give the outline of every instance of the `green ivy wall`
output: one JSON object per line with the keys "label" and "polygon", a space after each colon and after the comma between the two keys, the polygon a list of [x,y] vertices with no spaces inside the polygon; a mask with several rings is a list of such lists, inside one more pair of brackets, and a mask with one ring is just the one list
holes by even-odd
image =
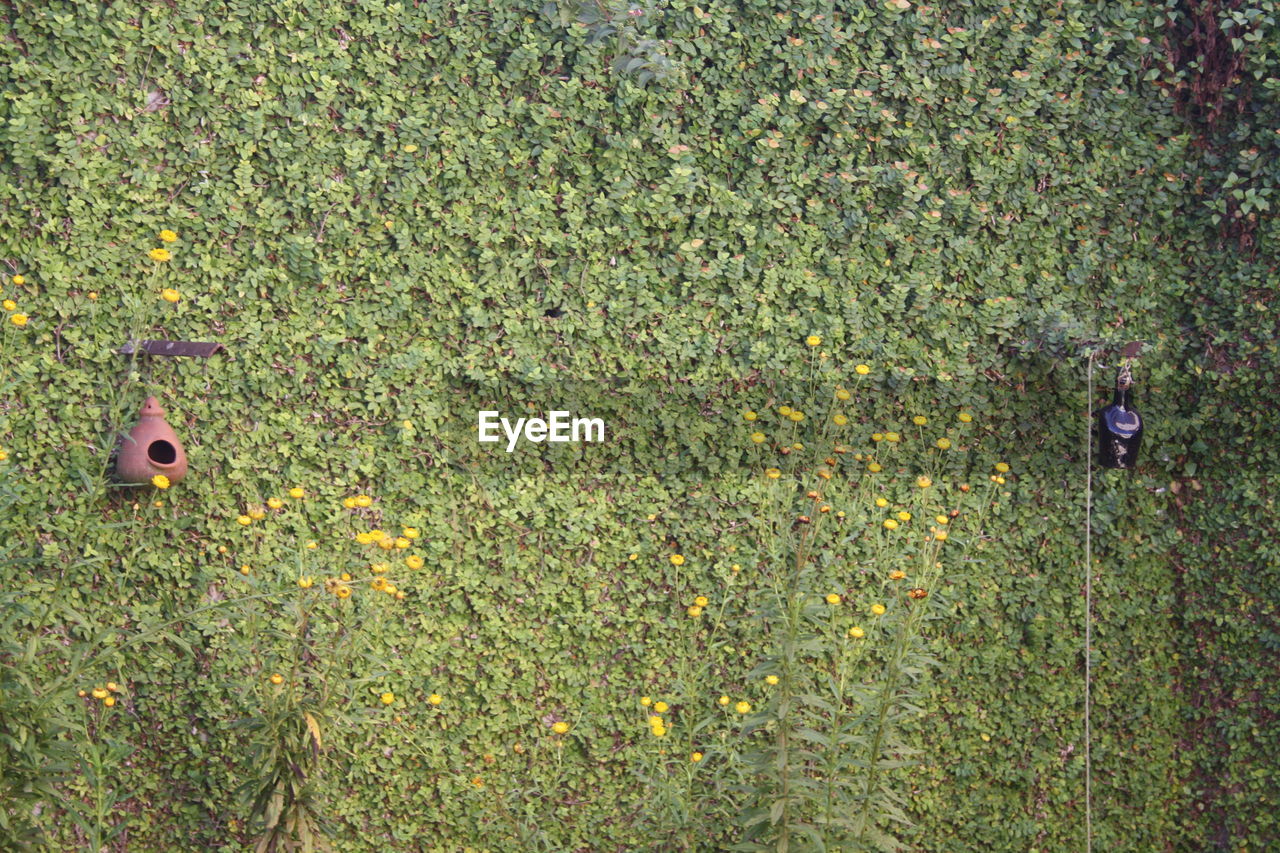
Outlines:
{"label": "green ivy wall", "polygon": [[[1002,457],[1015,469],[994,538],[948,594],[953,616],[930,629],[937,668],[916,737],[925,752],[906,789],[914,850],[1077,850],[1083,838],[1083,552],[1088,350],[1134,339],[1149,344],[1135,370],[1148,441],[1139,471],[1094,476],[1094,835],[1101,850],[1263,850],[1278,842],[1280,563],[1275,538],[1276,255],[1277,103],[1274,3],[1245,3],[1215,12],[1242,66],[1215,124],[1184,105],[1209,72],[1166,60],[1191,11],[1177,3],[661,4],[605,20],[567,5],[253,2],[91,5],[10,3],[0,18],[6,60],[0,114],[0,267],[27,280],[4,290],[32,320],[2,333],[9,392],[0,421],[16,503],[0,522],[10,590],[32,605],[55,596],[98,622],[135,630],[236,587],[242,508],[298,483],[312,491],[315,525],[342,496],[365,490],[431,541],[428,572],[396,615],[371,624],[397,692],[414,700],[446,684],[451,727],[402,750],[391,735],[359,736],[349,772],[332,780],[345,849],[502,849],[476,822],[464,792],[481,753],[516,762],[510,749],[548,709],[572,707],[596,743],[570,751],[568,793],[540,819],[550,849],[636,849],[644,787],[604,745],[633,737],[609,723],[610,708],[654,689],[671,665],[662,639],[679,610],[626,556],[660,561],[676,542],[709,584],[733,557],[732,513],[707,498],[730,487],[748,458],[739,405],[785,398],[813,333],[837,370],[872,365],[864,425],[972,411],[987,454],[972,464],[977,478]],[[131,760],[119,771],[128,849],[239,849],[247,835],[227,796],[239,770],[232,724],[247,701],[230,687],[246,665],[229,636],[204,637],[197,654],[146,654],[129,666]],[[125,379],[130,297],[155,313],[157,337],[224,342],[227,355],[140,366],[187,443],[193,472],[156,510],[120,494],[88,507],[80,473],[96,470],[105,401]],[[588,401],[614,382],[629,439],[553,466],[509,464],[469,440],[476,399],[523,399],[511,387]],[[153,282],[145,255],[161,227],[180,232],[173,259]],[[1093,404],[1104,402],[1115,358],[1099,356]],[[154,299],[161,285],[183,293],[176,307]]]}

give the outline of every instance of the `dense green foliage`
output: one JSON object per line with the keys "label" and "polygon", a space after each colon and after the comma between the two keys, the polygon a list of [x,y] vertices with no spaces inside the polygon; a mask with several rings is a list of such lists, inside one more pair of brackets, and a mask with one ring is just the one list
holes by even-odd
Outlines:
{"label": "dense green foliage", "polygon": [[[232,2],[87,6],[54,0],[5,9],[0,224],[4,292],[31,321],[0,330],[1,557],[6,561],[2,658],[25,678],[0,684],[5,759],[25,767],[79,712],[75,690],[112,679],[128,686],[109,724],[135,751],[113,770],[116,839],[130,849],[241,849],[254,833],[234,792],[246,769],[243,721],[263,712],[263,681],[288,646],[251,617],[290,621],[274,611],[169,626],[179,612],[295,584],[297,544],[314,537],[323,574],[357,570],[349,537],[363,525],[420,527],[423,570],[397,573],[404,601],[352,599],[375,663],[353,669],[359,717],[323,785],[341,849],[626,849],[666,843],[644,815],[656,794],[642,779],[655,754],[637,699],[697,691],[673,682],[691,659],[708,662],[707,707],[722,693],[763,701],[755,591],[768,587],[759,471],[772,460],[749,442],[741,411],[789,404],[824,412],[833,386],[806,384],[810,355],[847,383],[868,363],[849,443],[869,452],[872,431],[901,429],[907,469],[945,432],[960,445],[945,481],[984,483],[994,461],[1011,463],[1010,483],[962,566],[947,566],[926,632],[936,665],[905,734],[923,753],[901,782],[911,823],[896,833],[917,850],[1074,850],[1083,838],[1083,554],[1088,353],[1098,348],[1094,405],[1104,401],[1119,340],[1149,343],[1136,369],[1148,439],[1140,470],[1095,477],[1094,833],[1099,850],[1264,849],[1279,838],[1280,701],[1274,482],[1280,466],[1270,402],[1280,388],[1275,293],[1280,144],[1274,2],[1208,12],[1222,38],[1197,66],[1189,20],[1202,4],[1104,3],[784,6],[679,2],[642,7],[514,4]],[[109,423],[157,394],[190,453],[192,474],[168,492],[98,488]],[[476,409],[526,403],[602,412],[619,433],[601,446],[508,454],[474,442]],[[134,335],[225,343],[214,360],[128,360],[115,350]],[[711,646],[685,615],[695,592],[730,610],[728,643]],[[155,638],[66,683],[77,648],[109,646],[148,631]],[[308,497],[243,528],[235,517],[295,485]],[[66,846],[84,839],[47,801],[34,822]],[[730,817],[708,807],[707,848],[731,838]],[[161,228],[179,232],[168,264],[147,259]],[[34,638],[66,641],[66,660],[25,654]],[[1226,52],[1240,64],[1215,90],[1210,66]],[[851,608],[871,601],[857,573],[844,579]],[[85,786],[27,767],[39,781],[94,797]],[[354,519],[339,501],[360,492],[376,499]]]}

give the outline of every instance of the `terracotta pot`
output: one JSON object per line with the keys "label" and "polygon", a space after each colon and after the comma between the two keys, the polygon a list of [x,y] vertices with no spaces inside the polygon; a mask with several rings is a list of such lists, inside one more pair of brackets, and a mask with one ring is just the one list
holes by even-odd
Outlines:
{"label": "terracotta pot", "polygon": [[164,474],[172,484],[184,478],[187,471],[187,457],[176,434],[164,419],[165,412],[155,397],[149,397],[141,409],[139,422],[128,435],[121,438],[116,464],[117,476],[123,483],[148,484],[156,474]]}

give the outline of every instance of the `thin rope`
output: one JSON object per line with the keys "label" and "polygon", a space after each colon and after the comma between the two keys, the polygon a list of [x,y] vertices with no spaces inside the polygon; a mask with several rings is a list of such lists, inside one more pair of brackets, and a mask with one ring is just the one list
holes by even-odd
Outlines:
{"label": "thin rope", "polygon": [[1091,542],[1092,476],[1092,443],[1094,387],[1093,382],[1094,352],[1089,353],[1087,374],[1088,396],[1088,421],[1086,427],[1086,473],[1085,576],[1085,654],[1084,719],[1085,783],[1085,829],[1086,853],[1092,852],[1091,729],[1091,646],[1092,580]]}

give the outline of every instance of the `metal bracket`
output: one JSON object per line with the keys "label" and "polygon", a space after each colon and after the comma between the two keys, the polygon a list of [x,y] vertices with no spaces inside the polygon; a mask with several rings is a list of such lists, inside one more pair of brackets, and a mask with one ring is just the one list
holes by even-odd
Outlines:
{"label": "metal bracket", "polygon": [[[207,358],[226,350],[225,346],[220,343],[159,340],[143,340],[138,343],[137,351],[145,354],[174,357],[196,357]],[[134,342],[128,342],[121,347],[118,352],[127,355],[132,355],[135,351]]]}

